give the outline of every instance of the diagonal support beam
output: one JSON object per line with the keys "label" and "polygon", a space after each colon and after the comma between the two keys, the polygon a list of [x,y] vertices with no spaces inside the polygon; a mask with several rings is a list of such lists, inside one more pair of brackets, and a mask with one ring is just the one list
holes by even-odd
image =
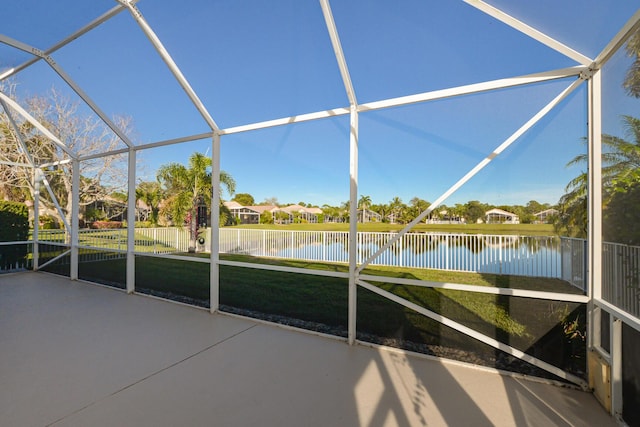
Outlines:
{"label": "diagonal support beam", "polygon": [[17,103],[1,91],[0,92],[0,100],[4,101],[8,105],[20,115],[31,123],[50,140],[72,158],[77,158],[76,154],[71,150],[54,135],[43,125],[25,110]]}
{"label": "diagonal support beam", "polygon": [[133,142],[129,138],[98,106],[84,91],[53,59],[49,55],[44,58],[49,65],[72,89],[94,112],[118,137],[122,141],[130,148],[134,146]]}
{"label": "diagonal support beam", "polygon": [[336,58],[340,71],[350,105],[357,105],[357,101],[344,54],[329,2],[329,0],[320,0],[320,3],[325,20],[327,28],[332,44]]}
{"label": "diagonal support beam", "polygon": [[585,390],[588,390],[588,385],[583,379],[568,373],[557,367],[532,356],[524,352],[474,330],[468,327],[407,300],[362,280],[358,280],[358,284],[364,288],[381,296],[419,313],[427,317],[490,346],[533,365],[557,376],[580,386]]}
{"label": "diagonal support beam", "polygon": [[178,82],[191,101],[208,125],[212,130],[218,132],[219,128],[179,68],[156,34],[135,5],[135,1],[131,0],[116,0],[127,8],[140,27]]}
{"label": "diagonal support beam", "polygon": [[53,58],[36,48],[2,35],[0,35],[0,42],[1,42],[29,53],[31,53],[45,60],[47,63],[68,85],[94,112],[128,147],[133,147],[134,144],[131,141],[124,133],[98,106],[78,84],[65,72],[63,68],[56,63]]}
{"label": "diagonal support beam", "polygon": [[[114,16],[126,9],[121,5],[117,5],[99,17],[95,19],[80,29],[76,31],[67,37],[44,51],[44,55],[49,55],[60,49],[86,33],[97,27]],[[1,75],[0,76],[0,81],[12,76],[35,63],[43,59],[42,56],[36,56],[15,67],[10,69]]]}
{"label": "diagonal support beam", "polygon": [[390,247],[441,204],[450,196],[461,187],[512,144],[529,129],[539,121],[570,94],[582,84],[583,79],[578,79],[558,95],[493,151],[466,174],[430,205],[428,209],[423,212],[407,225],[385,244],[359,266],[358,274],[375,259]]}
{"label": "diagonal support beam", "polygon": [[46,189],[50,196],[60,216],[67,231],[71,230],[70,224],[67,222],[65,213],[60,206],[58,201],[44,173],[42,171],[41,177]]}
{"label": "diagonal support beam", "polygon": [[31,167],[34,167],[35,165],[34,161],[28,149],[21,133],[11,113],[4,100],[0,99],[0,104],[5,112],[9,120],[12,129],[18,141],[19,147],[27,159],[28,162]]}
{"label": "diagonal support beam", "polygon": [[71,253],[71,249],[67,250],[57,256],[42,264],[38,266],[37,270],[40,270],[45,267],[51,264],[67,255]]}
{"label": "diagonal support beam", "polygon": [[640,8],[627,22],[613,38],[596,58],[594,62],[594,67],[598,69],[602,67],[622,46],[635,31],[640,31]]}
{"label": "diagonal support beam", "polygon": [[591,64],[593,60],[577,51],[552,38],[544,33],[511,16],[499,9],[480,0],[462,0],[471,6],[487,14],[537,41],[558,52],[583,65],[587,66]]}

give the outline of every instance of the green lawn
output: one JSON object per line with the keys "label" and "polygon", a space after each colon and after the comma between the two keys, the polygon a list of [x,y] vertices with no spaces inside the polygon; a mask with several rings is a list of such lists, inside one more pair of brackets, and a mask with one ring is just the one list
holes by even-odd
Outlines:
{"label": "green lawn", "polygon": [[[396,285],[385,282],[384,277],[399,277],[444,282],[575,293],[579,291],[562,280],[406,268],[375,267],[366,269],[364,273],[380,276],[375,285],[455,321],[528,352],[551,363],[579,373],[584,370],[584,342],[568,340],[563,332],[563,322],[584,317],[584,305],[578,304],[450,290]],[[348,283],[346,279],[221,265],[220,270],[220,303],[225,307],[278,316],[326,325],[339,335],[346,334],[348,306]],[[359,333],[377,337],[464,350],[483,355],[485,359],[495,357],[495,350],[445,326],[360,287],[357,298],[357,324]],[[209,299],[209,264],[184,260],[163,259],[145,256],[136,256],[136,290],[207,307]],[[82,278],[124,288],[125,259],[80,264]],[[347,272],[348,266],[340,264],[257,258],[242,255],[220,255],[223,260],[237,261],[330,271]]]}

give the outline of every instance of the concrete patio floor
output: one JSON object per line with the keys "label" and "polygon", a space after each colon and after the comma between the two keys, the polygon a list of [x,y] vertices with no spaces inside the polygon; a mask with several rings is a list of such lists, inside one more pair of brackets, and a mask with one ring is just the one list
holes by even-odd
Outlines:
{"label": "concrete patio floor", "polygon": [[204,310],[70,280],[50,274],[28,272],[0,276],[0,426],[460,426],[616,426],[590,393],[507,376],[457,363],[429,359],[387,349],[348,345],[341,341],[225,315],[212,315]]}

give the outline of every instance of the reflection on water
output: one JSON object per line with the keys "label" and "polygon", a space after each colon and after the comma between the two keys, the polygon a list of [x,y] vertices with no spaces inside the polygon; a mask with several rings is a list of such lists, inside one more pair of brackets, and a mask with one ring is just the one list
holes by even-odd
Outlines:
{"label": "reflection on water", "polygon": [[[372,261],[371,265],[379,265],[480,272],[489,273],[527,275],[545,277],[561,277],[560,239],[555,237],[511,236],[448,235],[438,234],[407,234]],[[321,261],[348,262],[348,241],[341,236],[333,235],[323,239],[319,236],[297,240],[283,241],[283,245],[273,249],[270,256]],[[357,250],[359,264],[372,256],[393,237],[394,233],[359,233]]]}
{"label": "reflection on water", "polygon": [[[373,259],[369,264],[376,265],[530,276],[565,279],[581,289],[584,285],[585,249],[583,240],[548,236],[475,235],[436,233],[407,233]],[[348,263],[349,232],[220,229],[220,253],[239,253],[249,255],[314,261]],[[397,235],[396,233],[384,233],[358,232],[357,237],[357,262],[362,263],[368,260]]]}

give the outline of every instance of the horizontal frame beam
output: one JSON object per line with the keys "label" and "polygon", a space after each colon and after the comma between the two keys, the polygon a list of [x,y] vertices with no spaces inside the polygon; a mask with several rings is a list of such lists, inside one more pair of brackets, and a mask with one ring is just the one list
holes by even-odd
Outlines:
{"label": "horizontal frame beam", "polygon": [[548,292],[523,289],[504,288],[441,282],[427,281],[423,281],[415,279],[408,279],[362,274],[361,273],[360,278],[372,282],[378,282],[432,288],[456,290],[460,291],[509,296],[549,300],[579,303],[588,303],[589,299],[586,295]]}

